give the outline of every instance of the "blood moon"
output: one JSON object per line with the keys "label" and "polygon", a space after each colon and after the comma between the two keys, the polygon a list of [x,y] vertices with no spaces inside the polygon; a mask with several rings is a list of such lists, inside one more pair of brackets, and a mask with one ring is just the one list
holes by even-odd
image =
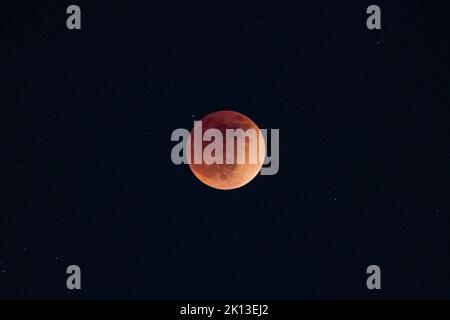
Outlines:
{"label": "blood moon", "polygon": [[[210,113],[201,119],[201,132],[195,125],[189,136],[188,143],[191,147],[191,151],[189,157],[189,166],[196,177],[202,182],[210,187],[223,190],[227,190],[239,188],[250,182],[260,171],[264,161],[266,147],[263,135],[257,125],[248,117],[238,112],[226,110]],[[212,141],[205,141],[204,134],[209,129],[217,129],[221,132],[223,151],[223,162],[207,164],[204,160],[199,163],[194,159],[203,159],[203,150],[211,143],[216,142],[214,138],[208,139]],[[245,135],[241,136],[237,135],[233,137],[234,153],[232,156],[233,162],[227,161],[227,133],[227,129],[231,129],[235,132],[254,132],[256,139],[251,139]],[[195,135],[197,132],[197,140],[200,132],[202,137],[200,144],[201,148],[196,147],[196,140]],[[238,161],[239,152],[244,152],[245,161]],[[238,139],[243,139],[240,144]],[[211,155],[214,157],[214,150]]]}

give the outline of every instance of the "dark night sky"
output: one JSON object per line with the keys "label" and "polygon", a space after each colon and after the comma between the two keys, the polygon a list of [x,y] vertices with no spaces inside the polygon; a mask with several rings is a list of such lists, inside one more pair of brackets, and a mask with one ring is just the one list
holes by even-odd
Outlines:
{"label": "dark night sky", "polygon": [[[2,127],[7,129],[3,137],[2,205],[0,211],[0,298],[449,298],[450,276],[450,193],[449,6],[443,1],[376,1],[382,7],[382,30],[370,31],[365,27],[367,1],[297,1],[295,5],[245,6],[213,1],[208,7],[172,3],[165,6],[134,1],[102,1],[76,2],[82,9],[82,31],[68,31],[65,25],[67,1],[2,4],[1,27]],[[191,128],[195,119],[220,109],[233,109],[249,116],[262,128],[280,128],[280,172],[274,176],[260,176],[241,189],[225,192],[212,189],[198,182],[187,167],[172,165],[170,135],[175,128]],[[66,288],[66,266],[76,264],[82,268],[82,291],[70,293]],[[365,288],[367,265],[378,264],[382,270],[382,291],[374,292]]]}

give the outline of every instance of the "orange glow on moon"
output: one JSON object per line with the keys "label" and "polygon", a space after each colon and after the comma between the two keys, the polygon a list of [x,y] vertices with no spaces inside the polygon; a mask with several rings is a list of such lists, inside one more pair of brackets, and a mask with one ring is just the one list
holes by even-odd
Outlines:
{"label": "orange glow on moon", "polygon": [[[211,128],[217,129],[221,131],[223,138],[223,164],[218,163],[206,164],[204,161],[200,164],[194,164],[194,154],[198,154],[202,155],[205,148],[212,141],[203,141],[203,147],[201,151],[194,148],[194,129],[192,129],[190,136],[190,143],[192,148],[191,159],[189,166],[196,177],[205,184],[215,189],[227,190],[239,188],[250,182],[259,172],[263,164],[265,155],[265,142],[260,130],[256,124],[248,117],[238,112],[225,110],[211,113],[202,118],[202,133]],[[254,129],[257,137],[257,155],[252,155],[257,159],[256,163],[250,163],[249,159],[251,151],[256,149],[250,149],[249,139],[245,139],[245,163],[241,164],[236,163],[237,146],[236,139],[234,145],[234,164],[229,164],[225,163],[226,151],[226,129],[241,129],[245,131],[249,129]]]}

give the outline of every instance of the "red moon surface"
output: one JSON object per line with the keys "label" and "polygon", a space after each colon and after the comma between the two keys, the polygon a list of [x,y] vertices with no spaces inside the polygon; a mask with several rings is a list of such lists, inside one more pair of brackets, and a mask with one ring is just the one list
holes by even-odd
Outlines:
{"label": "red moon surface", "polygon": [[[195,164],[193,160],[195,154],[203,155],[203,151],[207,145],[212,141],[202,141],[202,150],[196,150],[194,147],[194,129],[192,129],[190,136],[190,142],[193,152],[191,152],[191,160],[189,166],[196,177],[202,182],[210,187],[223,190],[227,190],[239,188],[250,182],[260,171],[264,161],[265,153],[265,142],[260,130],[256,124],[249,118],[238,112],[226,110],[211,113],[202,118],[202,137],[206,130],[213,128],[221,131],[223,139],[223,163],[215,163],[207,164],[203,160],[201,164]],[[245,139],[245,163],[237,163],[236,158],[238,143],[234,142],[234,163],[230,164],[226,163],[226,129],[241,129],[245,131],[249,129],[254,129],[257,137],[256,145],[257,154],[252,156],[258,160],[252,163],[249,160],[250,152],[255,150],[255,148],[250,149],[249,139]]]}

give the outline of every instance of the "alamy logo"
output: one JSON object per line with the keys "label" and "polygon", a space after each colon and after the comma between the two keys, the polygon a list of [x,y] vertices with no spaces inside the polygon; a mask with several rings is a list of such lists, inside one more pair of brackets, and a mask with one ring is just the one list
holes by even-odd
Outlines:
{"label": "alamy logo", "polygon": [[367,278],[366,285],[369,290],[379,289],[378,290],[382,289],[381,288],[381,270],[379,266],[377,265],[371,265],[367,267],[366,273],[371,275]]}
{"label": "alamy logo", "polygon": [[67,278],[66,285],[69,290],[75,290],[73,289],[80,290],[81,288],[81,270],[79,266],[77,265],[71,265],[67,267],[66,273],[70,276]]}
{"label": "alamy logo", "polygon": [[[279,129],[270,129],[270,136],[268,129],[261,129],[249,118],[237,112],[225,110],[209,114],[199,121],[195,121],[192,131],[182,128],[175,129],[172,133],[171,140],[180,142],[172,148],[171,157],[172,162],[177,165],[184,164],[189,165],[195,175],[204,183],[217,189],[235,189],[249,182],[259,173],[263,175],[276,175],[279,169]],[[268,151],[270,145],[270,155]]]}

